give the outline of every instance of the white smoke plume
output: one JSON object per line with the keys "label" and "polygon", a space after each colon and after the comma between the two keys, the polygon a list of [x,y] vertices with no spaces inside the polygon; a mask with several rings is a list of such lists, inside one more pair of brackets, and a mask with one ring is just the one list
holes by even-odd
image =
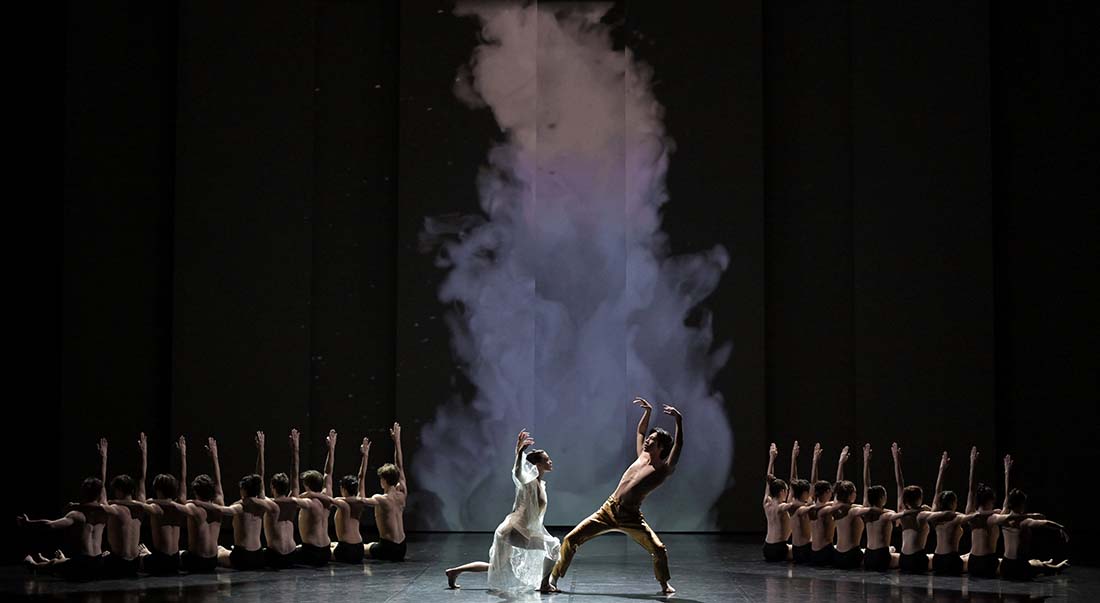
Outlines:
{"label": "white smoke plume", "polygon": [[[483,218],[465,220],[458,234],[443,245],[438,264],[449,271],[438,296],[458,309],[450,316],[454,351],[476,389],[475,399],[445,403],[421,434],[426,446],[415,459],[418,486],[439,496],[442,515],[431,528],[491,531],[511,507],[512,485],[509,477],[515,434],[526,426],[553,458],[556,470],[549,476],[548,525],[575,525],[611,493],[634,454],[634,431],[640,412],[629,403],[637,393],[656,405],[652,426],[673,427],[658,405],[675,404],[685,416],[685,445],[678,471],[647,501],[645,512],[657,530],[713,530],[713,504],[726,487],[732,461],[732,436],[721,395],[709,385],[730,354],[729,343],[713,349],[709,312],[697,305],[713,291],[729,261],[723,246],[693,255],[669,256],[659,210],[668,199],[664,183],[672,143],[662,125],[663,108],[652,95],[650,69],[613,45],[609,27],[599,21],[609,7],[492,4],[460,5],[455,14],[476,16],[482,25],[481,42],[457,80],[456,95],[473,108],[489,107],[505,138],[492,148],[478,181]],[[428,219],[425,233],[430,238],[446,229],[442,221]]]}

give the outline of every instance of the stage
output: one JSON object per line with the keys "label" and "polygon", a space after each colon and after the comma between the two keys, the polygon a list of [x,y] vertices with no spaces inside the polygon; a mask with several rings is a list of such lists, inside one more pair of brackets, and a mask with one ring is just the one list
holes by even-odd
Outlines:
{"label": "stage", "polygon": [[[564,592],[552,595],[499,596],[486,590],[486,574],[464,574],[459,578],[460,590],[447,590],[444,568],[487,557],[492,534],[411,534],[406,563],[366,563],[361,567],[332,564],[329,568],[255,572],[218,571],[215,575],[68,583],[52,578],[33,577],[17,566],[4,567],[0,596],[33,595],[37,598],[103,602],[122,601],[211,601],[229,599],[242,602],[273,603],[285,601],[487,602],[507,600],[554,601],[558,603],[662,600],[646,552],[621,534],[603,536],[583,546],[568,574],[559,585]],[[975,579],[832,570],[764,563],[759,544],[746,538],[711,535],[672,534],[661,536],[669,549],[673,585],[679,590],[671,599],[684,602],[793,601],[921,601],[1100,601],[1100,568],[1073,567],[1061,576],[1042,578],[1030,583]]]}

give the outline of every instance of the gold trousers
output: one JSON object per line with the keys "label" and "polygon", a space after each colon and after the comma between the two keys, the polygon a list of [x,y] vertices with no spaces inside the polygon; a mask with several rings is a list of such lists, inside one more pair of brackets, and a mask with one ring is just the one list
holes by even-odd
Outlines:
{"label": "gold trousers", "polygon": [[584,520],[571,531],[561,543],[560,556],[553,570],[554,577],[561,577],[565,575],[578,548],[589,540],[607,532],[618,531],[625,533],[649,552],[653,558],[654,574],[659,583],[666,583],[670,577],[666,547],[657,535],[646,523],[639,509],[622,507],[618,501],[610,497],[597,511]]}

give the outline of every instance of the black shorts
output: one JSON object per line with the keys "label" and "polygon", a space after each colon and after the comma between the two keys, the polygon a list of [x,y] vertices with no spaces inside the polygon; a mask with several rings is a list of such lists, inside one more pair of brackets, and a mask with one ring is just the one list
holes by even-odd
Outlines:
{"label": "black shorts", "polygon": [[267,567],[275,569],[287,569],[294,565],[295,555],[295,551],[284,554],[270,548],[264,548],[264,554]]}
{"label": "black shorts", "polygon": [[927,573],[928,567],[928,561],[927,556],[923,551],[913,554],[900,553],[899,558],[899,568],[902,572],[911,573]]}
{"label": "black shorts", "polygon": [[56,568],[56,573],[65,580],[80,581],[94,580],[102,577],[103,573],[104,555],[98,555],[94,556],[81,554],[77,554],[67,558],[69,560],[51,567]]}
{"label": "black shorts", "polygon": [[184,551],[180,553],[181,566],[189,573],[211,573],[216,570],[218,562],[217,556],[209,557],[202,557],[189,551]]}
{"label": "black shorts", "polygon": [[406,553],[406,541],[399,544],[388,540],[381,539],[377,542],[371,543],[367,552],[368,556],[372,559],[395,561],[404,561]]}
{"label": "black shorts", "polygon": [[333,559],[338,562],[352,564],[359,564],[363,562],[364,558],[364,547],[363,543],[352,544],[352,543],[338,542],[333,552]]}
{"label": "black shorts", "polygon": [[179,573],[180,565],[180,555],[178,551],[171,555],[159,552],[155,550],[151,550],[150,554],[142,557],[143,570],[147,573],[158,576],[175,575]]}
{"label": "black shorts", "polygon": [[975,577],[990,578],[996,577],[999,564],[999,560],[996,554],[978,556],[971,554],[968,563],[968,574]]}
{"label": "black shorts", "polygon": [[951,553],[947,554],[934,554],[932,564],[934,574],[943,575],[958,576],[962,574],[963,568],[963,562],[959,553]]}
{"label": "black shorts", "polygon": [[890,569],[892,557],[889,547],[884,547],[877,549],[867,549],[863,560],[864,568],[870,571],[885,571]]}
{"label": "black shorts", "polygon": [[832,543],[819,550],[811,550],[811,564],[818,566],[825,566],[833,564],[835,553],[835,547]]}
{"label": "black shorts", "polygon": [[849,550],[844,552],[836,551],[833,556],[833,566],[840,569],[858,569],[863,562],[864,554],[860,547],[856,546]]}
{"label": "black shorts", "polygon": [[245,571],[262,569],[266,567],[266,558],[263,550],[261,549],[250,551],[242,547],[234,546],[230,553],[229,558],[230,564],[234,569]]}
{"label": "black shorts", "polygon": [[803,545],[792,546],[792,558],[794,563],[801,564],[808,564],[812,562],[812,543],[807,543]]}
{"label": "black shorts", "polygon": [[104,555],[103,566],[103,573],[104,577],[113,578],[128,578],[137,576],[140,563],[139,557],[127,560],[118,555],[112,554]]}
{"label": "black shorts", "polygon": [[317,546],[303,543],[296,549],[296,557],[295,561],[300,564],[316,567],[320,567],[328,564],[331,556],[331,549],[327,546]]}
{"label": "black shorts", "polygon": [[1001,561],[1000,568],[1002,577],[1009,580],[1031,580],[1035,573],[1027,559],[1010,559],[1006,557]]}

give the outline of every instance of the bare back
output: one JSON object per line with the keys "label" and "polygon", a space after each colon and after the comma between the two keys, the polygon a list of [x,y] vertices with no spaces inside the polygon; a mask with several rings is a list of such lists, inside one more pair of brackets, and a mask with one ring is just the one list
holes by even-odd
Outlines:
{"label": "bare back", "polygon": [[[793,520],[793,525],[791,533],[792,544],[795,546],[803,546],[811,542],[812,534],[811,520],[808,513],[795,513]],[[801,507],[810,503],[800,503]]]}
{"label": "bare back", "polygon": [[313,546],[328,547],[331,542],[328,534],[329,506],[319,499],[304,497],[308,504],[300,508],[298,517],[299,523],[299,532],[302,542]]}
{"label": "bare back", "polygon": [[272,499],[279,507],[278,514],[272,513],[265,514],[263,520],[264,534],[267,541],[267,547],[281,554],[288,554],[294,550],[296,545],[294,537],[294,525],[293,521],[294,513],[298,510],[298,506],[290,497],[281,496]]}
{"label": "bare back", "polygon": [[639,508],[644,500],[649,494],[663,483],[671,472],[669,466],[665,461],[658,459],[652,459],[650,453],[643,451],[634,463],[627,468],[612,496],[623,506],[627,508]]}
{"label": "bare back", "polygon": [[82,505],[76,510],[71,511],[65,516],[72,520],[73,524],[67,531],[67,535],[74,543],[80,554],[91,556],[98,556],[102,554],[102,543],[104,530],[108,520],[107,516],[99,505]]}
{"label": "bare back", "polygon": [[923,513],[905,513],[898,519],[898,523],[902,529],[902,553],[907,555],[923,552],[925,547],[929,530],[929,526],[927,522],[927,514]]}
{"label": "bare back", "polygon": [[810,512],[812,541],[813,545],[813,550],[821,550],[830,545],[832,545],[836,529],[835,519],[831,513],[820,513],[816,510]]}
{"label": "bare back", "polygon": [[141,526],[141,520],[145,512],[137,507],[120,504],[109,504],[113,511],[107,518],[107,533],[112,553],[126,560],[131,560],[137,557],[139,553]]}
{"label": "bare back", "polygon": [[237,509],[237,513],[233,515],[232,522],[235,547],[240,547],[250,551],[255,551],[261,548],[260,536],[263,529],[263,519],[266,514],[266,508],[255,500],[250,498],[246,498],[232,505]]}
{"label": "bare back", "polygon": [[959,543],[963,533],[963,528],[961,523],[962,515],[958,515],[952,520],[937,524],[935,528],[936,534],[936,543],[935,554],[949,554],[958,552]]}
{"label": "bare back", "polygon": [[1013,514],[1002,523],[1001,527],[1004,539],[1004,558],[1013,560],[1020,559],[1024,551],[1026,550],[1029,533],[1025,516]]}
{"label": "bare back", "polygon": [[874,520],[866,522],[867,548],[875,550],[882,549],[888,547],[891,541],[893,532],[894,522],[891,514],[884,513]]}
{"label": "bare back", "polygon": [[996,553],[1001,531],[999,527],[988,522],[993,512],[987,512],[983,511],[976,514],[970,522],[971,530],[971,554],[977,556],[982,556],[991,555]]}
{"label": "bare back", "polygon": [[218,550],[218,539],[221,528],[221,515],[207,510],[193,503],[188,503],[189,514],[187,522],[188,532],[188,543],[189,553],[205,558],[216,557]]}
{"label": "bare back", "polygon": [[399,544],[404,542],[406,536],[403,527],[403,514],[407,497],[406,493],[399,488],[394,487],[381,494],[370,497],[375,501],[374,510],[376,523],[379,531],[380,538]]}
{"label": "bare back", "polygon": [[186,522],[186,515],[182,513],[169,501],[162,501],[154,500],[150,503],[160,506],[163,511],[162,515],[150,514],[149,519],[153,548],[157,552],[172,556],[179,551],[179,545],[181,528]]}
{"label": "bare back", "polygon": [[852,507],[845,507],[838,511],[839,517],[836,518],[837,550],[840,552],[846,552],[854,548],[859,547],[863,534],[865,525],[863,520],[850,512]]}
{"label": "bare back", "polygon": [[366,505],[364,501],[358,497],[341,497],[336,500],[337,510],[334,517],[338,541],[350,544],[358,544],[362,542],[362,538],[360,530],[360,520],[361,514]]}
{"label": "bare back", "polygon": [[784,542],[791,536],[792,530],[792,523],[790,514],[782,505],[779,501],[769,496],[767,500],[763,505],[767,523],[767,530],[766,543],[770,544]]}

